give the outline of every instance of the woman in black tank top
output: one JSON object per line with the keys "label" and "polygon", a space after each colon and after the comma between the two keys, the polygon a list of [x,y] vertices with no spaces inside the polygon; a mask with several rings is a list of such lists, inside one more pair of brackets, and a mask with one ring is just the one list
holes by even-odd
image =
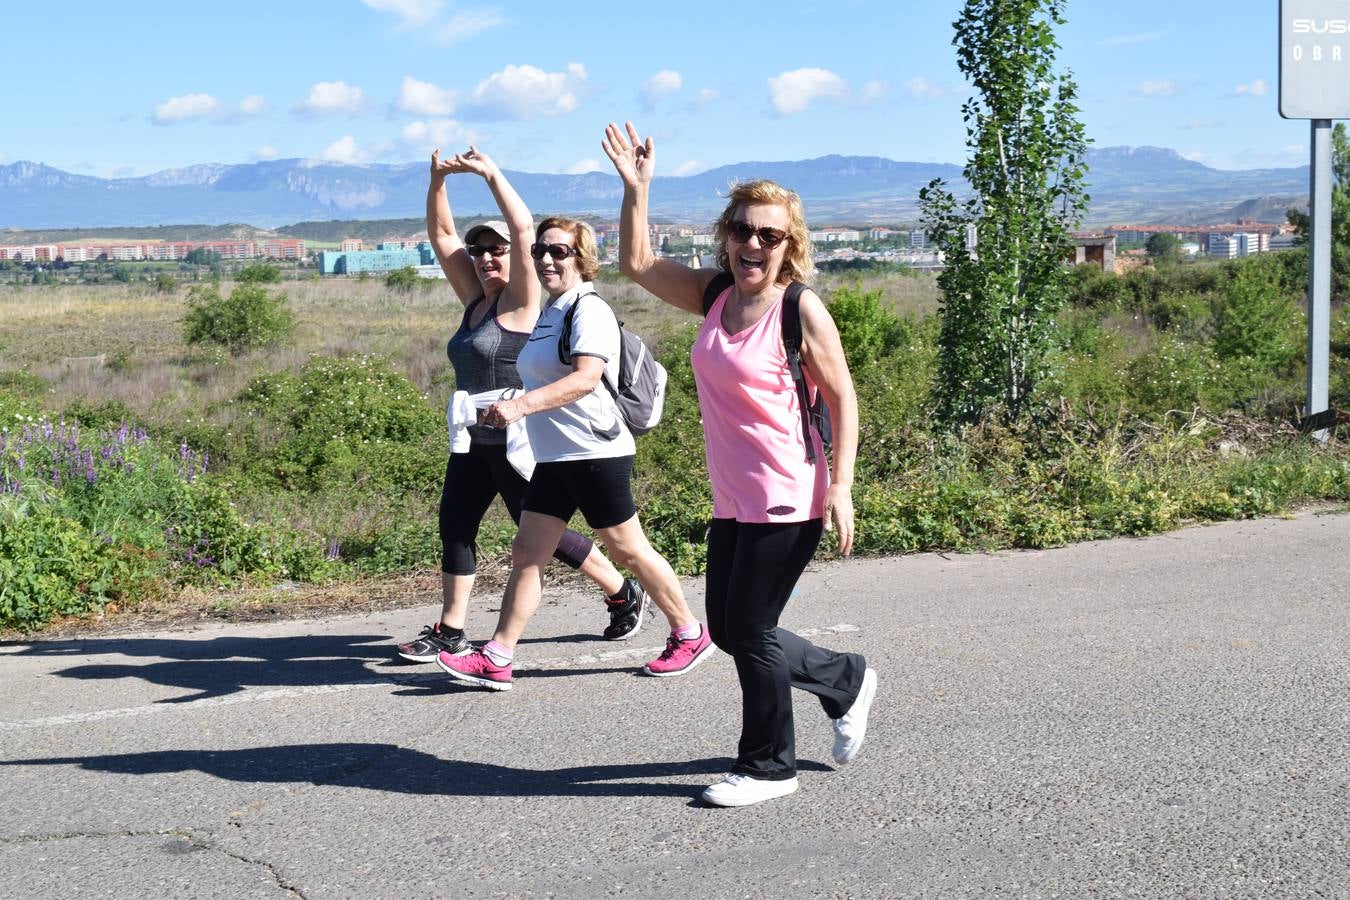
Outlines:
{"label": "woman in black tank top", "polygon": [[[446,347],[458,389],[474,393],[522,386],[516,371],[516,357],[540,312],[541,290],[528,253],[534,226],[527,207],[494,162],[473,147],[444,161],[436,150],[432,156],[426,210],[427,229],[435,254],[453,290],[465,307],[464,319]],[[398,655],[412,662],[433,662],[440,654],[461,655],[473,649],[463,634],[476,568],[476,539],[481,520],[498,494],[517,523],[527,483],[507,461],[504,431],[473,424],[469,452],[449,455],[439,510],[439,522],[443,551],[442,571],[443,603],[439,620],[413,640],[397,646]],[[610,620],[603,637],[617,641],[638,631],[648,602],[638,582],[623,577],[587,538],[569,529],[560,541],[554,557],[587,575],[604,591]],[[445,186],[447,174],[472,173],[484,178],[506,221],[491,221],[470,227],[462,242],[456,232]]]}

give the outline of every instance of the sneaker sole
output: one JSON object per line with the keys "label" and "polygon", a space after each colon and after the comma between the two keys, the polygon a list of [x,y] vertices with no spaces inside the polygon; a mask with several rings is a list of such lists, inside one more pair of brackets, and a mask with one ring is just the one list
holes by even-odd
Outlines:
{"label": "sneaker sole", "polygon": [[676,677],[687,673],[698,665],[716,650],[716,646],[710,641],[705,649],[692,659],[690,663],[682,669],[666,672],[656,672],[651,670],[648,666],[644,666],[642,671],[646,674],[653,677]]}
{"label": "sneaker sole", "polygon": [[607,641],[620,641],[627,640],[639,632],[646,618],[649,614],[649,610],[651,602],[650,597],[644,594],[644,598],[639,610],[637,621],[634,627],[629,631],[621,635],[612,636],[604,636]]}
{"label": "sneaker sole", "polygon": [[[410,662],[423,663],[435,662],[440,651],[438,650],[427,654],[419,655],[405,653],[401,651],[397,651],[398,656]],[[450,655],[454,656],[461,656],[471,654],[475,648],[471,645]]]}
{"label": "sneaker sole", "polygon": [[[799,783],[791,781],[786,789],[777,788],[772,792],[752,797],[740,797],[716,799],[715,793],[710,796],[711,787],[705,790],[702,795],[703,801],[710,805],[725,808],[735,808],[747,806],[791,795],[798,789]],[[779,784],[776,782],[767,782],[771,784]]]}
{"label": "sneaker sole", "polygon": [[442,663],[438,657],[435,661],[437,666],[457,682],[494,691],[508,691],[512,689],[512,682],[501,682],[466,674],[453,669]]}

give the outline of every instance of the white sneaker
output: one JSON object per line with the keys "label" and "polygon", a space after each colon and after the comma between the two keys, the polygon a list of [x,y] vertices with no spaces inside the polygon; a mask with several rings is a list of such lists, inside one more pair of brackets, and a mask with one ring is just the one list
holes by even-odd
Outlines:
{"label": "white sneaker", "polygon": [[702,794],[702,799],[709,804],[724,807],[736,807],[745,806],[788,795],[796,791],[799,785],[797,776],[784,780],[772,780],[758,779],[738,773],[728,773],[721,781],[706,788]]}
{"label": "white sneaker", "polygon": [[838,719],[832,720],[835,737],[832,754],[834,761],[839,765],[847,764],[854,759],[862,746],[866,735],[869,711],[875,696],[878,679],[875,669],[867,668],[859,692],[854,702],[846,714]]}

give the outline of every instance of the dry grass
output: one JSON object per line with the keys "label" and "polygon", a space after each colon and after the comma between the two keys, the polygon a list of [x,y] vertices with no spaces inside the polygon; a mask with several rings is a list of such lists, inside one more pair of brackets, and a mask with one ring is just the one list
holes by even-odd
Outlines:
{"label": "dry grass", "polygon": [[[462,308],[444,281],[407,294],[388,291],[380,278],[312,280],[280,284],[297,318],[297,330],[291,344],[234,358],[222,352],[190,347],[183,343],[181,320],[187,309],[187,288],[164,295],[138,284],[18,286],[0,293],[0,371],[26,370],[42,378],[50,390],[45,404],[57,410],[77,400],[98,404],[116,400],[154,421],[169,422],[201,419],[227,425],[235,414],[231,401],[258,373],[299,369],[311,355],[371,354],[386,357],[420,389],[436,398],[444,393],[450,379],[444,344],[461,320]],[[656,344],[692,320],[628,281],[605,281],[597,286],[628,326]],[[933,277],[825,277],[818,288],[826,298],[841,286],[858,284],[883,290],[888,304],[900,314],[934,311],[938,297]]]}

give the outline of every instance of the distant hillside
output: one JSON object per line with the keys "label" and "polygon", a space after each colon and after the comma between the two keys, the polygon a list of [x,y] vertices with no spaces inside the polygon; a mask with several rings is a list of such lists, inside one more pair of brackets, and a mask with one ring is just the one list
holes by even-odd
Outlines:
{"label": "distant hillside", "polygon": [[0,244],[12,244],[16,243],[37,244],[47,243],[58,244],[82,240],[173,241],[244,240],[273,235],[277,232],[242,224],[208,225],[169,225],[134,227],[78,228],[23,230],[0,228]]}
{"label": "distant hillside", "polygon": [[[74,175],[32,161],[0,166],[0,229],[115,229],[118,236],[135,236],[129,229],[154,228],[181,237],[204,238],[208,232],[186,233],[188,226],[224,222],[251,223],[223,228],[286,228],[285,234],[326,241],[353,235],[350,225],[339,229],[334,222],[369,221],[371,237],[421,233],[426,181],[425,163],[356,166],[291,159],[236,165],[205,164],[137,178],[105,179]],[[934,178],[945,179],[961,190],[961,166],[946,164],[899,162],[883,158],[832,155],[810,160],[736,163],[686,177],[658,177],[652,191],[652,215],[674,221],[707,223],[721,210],[728,185],[747,178],[771,178],[798,190],[813,223],[904,223],[917,219],[917,191]],[[1090,224],[1169,221],[1200,211],[1207,217],[1258,197],[1294,197],[1307,190],[1307,168],[1217,171],[1166,149],[1115,147],[1089,153]],[[623,196],[619,179],[603,172],[574,175],[509,172],[510,178],[538,216],[556,212],[613,218]],[[446,182],[459,221],[496,214],[490,194],[480,179],[463,175]]]}

